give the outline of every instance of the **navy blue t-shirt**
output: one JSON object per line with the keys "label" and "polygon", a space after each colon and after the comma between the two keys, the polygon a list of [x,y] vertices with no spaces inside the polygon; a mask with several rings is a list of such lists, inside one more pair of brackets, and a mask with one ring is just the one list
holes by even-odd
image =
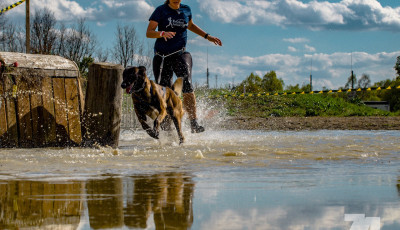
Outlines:
{"label": "navy blue t-shirt", "polygon": [[187,40],[187,30],[189,22],[192,18],[191,8],[188,6],[180,3],[180,7],[177,11],[169,7],[168,4],[163,4],[155,9],[155,10],[149,19],[158,22],[158,31],[176,32],[176,35],[171,39],[167,39],[167,41],[163,38],[156,39],[155,46],[155,51],[163,54],[167,54],[172,53],[181,49],[186,46]]}

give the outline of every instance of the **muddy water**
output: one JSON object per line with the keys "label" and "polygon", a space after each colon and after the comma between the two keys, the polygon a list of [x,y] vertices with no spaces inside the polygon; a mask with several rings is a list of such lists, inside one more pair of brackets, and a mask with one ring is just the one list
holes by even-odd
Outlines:
{"label": "muddy water", "polygon": [[168,137],[164,132],[161,141],[152,140],[143,132],[122,132],[119,149],[102,148],[90,149],[81,148],[63,149],[0,149],[0,229],[208,229],[350,229],[353,223],[345,219],[345,215],[352,214],[366,215],[359,224],[368,228],[373,216],[379,218],[380,229],[400,229],[400,131],[335,131],[273,132],[236,130],[232,131],[210,131],[200,134],[185,133],[186,142],[182,147],[170,140],[177,140],[176,136]]}

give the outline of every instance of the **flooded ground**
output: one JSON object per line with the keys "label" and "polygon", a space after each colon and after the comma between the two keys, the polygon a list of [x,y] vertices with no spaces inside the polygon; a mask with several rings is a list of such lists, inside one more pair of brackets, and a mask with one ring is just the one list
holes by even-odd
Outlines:
{"label": "flooded ground", "polygon": [[[312,131],[290,132],[229,130],[231,131],[210,131],[200,134],[185,133],[186,142],[182,147],[170,139],[177,141],[176,137],[165,137],[158,141],[151,139],[142,131],[134,132],[126,131],[121,133],[121,142],[118,151],[109,148],[31,149],[0,149],[0,229],[302,229],[350,229],[353,224],[368,228],[378,221],[381,229],[400,229],[400,131]],[[353,223],[351,214],[366,215]]]}

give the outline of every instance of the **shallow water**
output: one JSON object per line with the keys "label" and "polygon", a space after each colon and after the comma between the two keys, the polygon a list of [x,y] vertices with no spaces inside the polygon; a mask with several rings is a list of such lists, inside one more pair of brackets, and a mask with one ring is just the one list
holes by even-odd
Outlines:
{"label": "shallow water", "polygon": [[350,229],[353,221],[345,221],[345,214],[361,214],[367,217],[379,217],[380,229],[400,229],[400,131],[325,131],[277,132],[236,130],[232,131],[209,131],[199,134],[185,133],[186,142],[182,147],[170,140],[177,140],[176,136],[168,137],[164,132],[161,141],[151,139],[143,132],[122,132],[120,146],[117,150],[101,147],[94,149],[80,148],[58,149],[0,149],[0,229],[199,229]]}

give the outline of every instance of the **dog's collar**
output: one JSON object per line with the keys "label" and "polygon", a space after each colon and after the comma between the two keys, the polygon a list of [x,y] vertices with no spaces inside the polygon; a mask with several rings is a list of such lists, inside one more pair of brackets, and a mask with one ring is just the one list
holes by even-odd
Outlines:
{"label": "dog's collar", "polygon": [[146,87],[146,83],[144,80],[143,83],[141,87],[142,88],[136,89],[135,90],[135,85],[132,86],[129,92],[129,94],[136,93],[138,93],[142,91]]}

